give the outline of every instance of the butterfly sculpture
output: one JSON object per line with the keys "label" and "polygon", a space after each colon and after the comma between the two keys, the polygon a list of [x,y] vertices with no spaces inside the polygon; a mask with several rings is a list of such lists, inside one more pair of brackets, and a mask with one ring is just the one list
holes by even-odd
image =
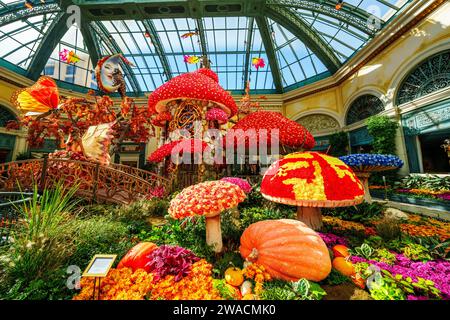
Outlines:
{"label": "butterfly sculpture", "polygon": [[68,49],[63,49],[59,54],[60,60],[69,64],[74,64],[80,61],[81,59],[80,57],[76,55],[76,54],[73,50],[69,51]]}
{"label": "butterfly sculpture", "polygon": [[59,104],[59,92],[56,84],[54,80],[46,76],[42,76],[35,84],[30,87],[17,91],[12,95],[11,101],[17,108],[19,110],[26,115],[30,116],[43,114],[57,109]]}
{"label": "butterfly sculpture", "polygon": [[265,67],[265,62],[263,58],[255,57],[253,58],[252,59],[252,64],[256,69],[257,71],[260,67],[261,68]]}
{"label": "butterfly sculpture", "polygon": [[198,31],[194,31],[196,32],[189,32],[182,35],[181,34],[181,38],[185,39],[188,38],[195,36],[199,35],[198,34]]}
{"label": "butterfly sculpture", "polygon": [[198,64],[196,63],[200,62],[200,57],[196,56],[191,56],[185,55],[184,58],[184,62],[190,64]]}

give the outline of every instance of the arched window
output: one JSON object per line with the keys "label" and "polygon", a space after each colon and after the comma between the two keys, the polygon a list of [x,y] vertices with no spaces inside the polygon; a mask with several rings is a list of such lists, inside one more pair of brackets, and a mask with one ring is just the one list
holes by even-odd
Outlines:
{"label": "arched window", "polygon": [[1,105],[0,106],[0,127],[5,127],[8,122],[13,120],[17,120],[16,116],[7,108]]}
{"label": "arched window", "polygon": [[398,105],[409,102],[426,95],[432,93],[450,86],[450,49],[439,53],[428,58],[423,61],[416,66],[403,81],[401,84],[398,92],[396,101]]}
{"label": "arched window", "polygon": [[346,120],[346,125],[349,125],[365,119],[371,116],[379,113],[384,111],[384,105],[382,101],[377,97],[371,94],[367,94],[359,97],[351,104],[347,113]]}

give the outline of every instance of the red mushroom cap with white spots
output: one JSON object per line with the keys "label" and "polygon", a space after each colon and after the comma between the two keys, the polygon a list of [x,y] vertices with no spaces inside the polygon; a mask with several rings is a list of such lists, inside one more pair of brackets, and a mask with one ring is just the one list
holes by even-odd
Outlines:
{"label": "red mushroom cap with white spots", "polygon": [[195,99],[213,102],[225,111],[230,118],[237,113],[237,107],[236,103],[230,94],[219,85],[218,80],[218,76],[211,70],[202,68],[196,71],[183,74],[175,77],[158,88],[149,95],[148,104],[149,113],[153,114],[165,111],[167,103],[173,100],[182,99]]}

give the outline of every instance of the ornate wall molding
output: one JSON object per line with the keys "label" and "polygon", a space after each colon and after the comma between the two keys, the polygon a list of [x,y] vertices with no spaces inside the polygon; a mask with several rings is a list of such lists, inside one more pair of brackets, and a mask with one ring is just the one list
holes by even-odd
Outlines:
{"label": "ornate wall molding", "polygon": [[302,117],[297,120],[298,123],[302,125],[312,133],[312,135],[339,129],[340,127],[339,122],[334,118],[328,115],[322,114],[313,114],[307,115]]}

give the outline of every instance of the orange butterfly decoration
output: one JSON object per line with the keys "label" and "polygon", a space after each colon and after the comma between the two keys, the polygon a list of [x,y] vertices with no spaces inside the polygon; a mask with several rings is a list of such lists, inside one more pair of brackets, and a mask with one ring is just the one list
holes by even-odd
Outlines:
{"label": "orange butterfly decoration", "polygon": [[181,38],[185,39],[191,37],[198,35],[198,34],[197,30],[196,32],[189,32],[182,35],[181,34]]}
{"label": "orange butterfly decoration", "polygon": [[54,80],[46,76],[42,76],[35,84],[30,87],[16,91],[11,98],[11,102],[23,113],[41,114],[58,108],[59,102],[59,92]]}

